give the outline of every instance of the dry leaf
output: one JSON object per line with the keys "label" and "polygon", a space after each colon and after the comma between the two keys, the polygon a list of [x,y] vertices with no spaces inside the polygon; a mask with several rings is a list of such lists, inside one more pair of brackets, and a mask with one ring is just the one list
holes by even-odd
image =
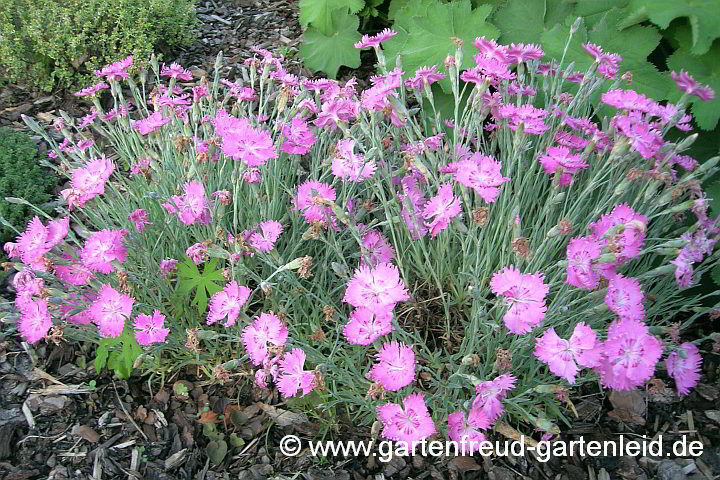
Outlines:
{"label": "dry leaf", "polygon": [[450,467],[457,470],[461,473],[464,473],[470,471],[475,471],[480,470],[483,468],[476,463],[473,457],[467,456],[457,456],[450,461],[449,464]]}
{"label": "dry leaf", "polygon": [[274,407],[270,405],[260,402],[255,405],[257,405],[281,427],[303,424],[309,421],[308,417],[302,413],[290,412],[290,411]]}
{"label": "dry leaf", "polygon": [[645,425],[645,420],[646,406],[644,393],[639,391],[622,391],[614,390],[609,394],[609,399],[614,409],[608,413],[608,416],[615,419],[626,423],[630,423],[640,425]]}
{"label": "dry leaf", "polygon": [[210,410],[209,410],[202,412],[200,416],[197,421],[198,423],[205,424],[213,424],[218,422],[218,414]]}

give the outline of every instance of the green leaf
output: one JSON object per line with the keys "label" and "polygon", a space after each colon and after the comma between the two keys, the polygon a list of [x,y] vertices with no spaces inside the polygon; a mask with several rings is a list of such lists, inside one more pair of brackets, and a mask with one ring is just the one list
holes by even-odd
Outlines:
{"label": "green leaf", "polygon": [[[705,130],[713,130],[718,123],[720,116],[720,42],[718,42],[703,55],[693,55],[692,50],[688,48],[689,42],[680,41],[681,47],[672,54],[667,60],[668,70],[677,71],[684,70],[691,74],[697,82],[708,85],[715,90],[717,96],[714,100],[707,102],[693,96],[688,98],[692,106],[691,111],[699,127]],[[678,99],[682,94],[675,89],[674,83],[671,83],[669,96],[673,100]],[[677,39],[688,38],[690,34],[689,29],[678,30]]]}
{"label": "green leaf", "polygon": [[510,0],[505,6],[500,8],[493,16],[493,23],[499,28],[502,33],[500,39],[501,43],[508,44],[512,42],[517,43],[537,43],[541,35],[545,30],[545,21],[546,6],[544,0],[538,0],[530,2],[523,0]]}
{"label": "green leaf", "polygon": [[[672,20],[682,17],[687,17],[692,27],[692,45],[691,52],[697,55],[707,53],[715,39],[720,37],[720,2],[716,0],[630,0],[624,15],[629,18],[646,18],[663,29],[668,28]],[[624,27],[624,22],[619,25]]]}
{"label": "green leaf", "polygon": [[718,286],[720,286],[720,265],[716,265],[711,271],[711,277],[714,283]]}
{"label": "green leaf", "polygon": [[583,17],[585,24],[589,27],[594,26],[597,22],[601,20],[603,16],[613,8],[622,8],[628,5],[629,0],[577,0],[574,15],[576,17]]}
{"label": "green leaf", "polygon": [[199,269],[190,258],[186,258],[182,263],[178,264],[178,272],[177,293],[184,295],[188,295],[194,290],[195,294],[191,304],[196,306],[201,316],[207,311],[209,297],[223,289],[221,285],[216,282],[224,282],[223,273],[221,269],[217,269],[217,259],[212,259],[204,264],[203,273],[200,273]]}
{"label": "green leaf", "polygon": [[720,215],[720,181],[717,181],[705,187],[706,193],[708,197],[712,199],[710,204],[711,212],[714,217]]}
{"label": "green leaf", "polygon": [[[456,48],[450,37],[460,38],[464,43],[463,50],[463,65],[467,67],[473,64],[474,48],[472,43],[477,36],[484,36],[496,39],[500,32],[492,25],[485,21],[492,9],[492,5],[484,5],[476,9],[472,9],[470,0],[463,0],[444,4],[419,2],[423,6],[428,5],[425,14],[421,16],[410,16],[403,12],[410,10],[408,5],[397,13],[394,29],[398,32],[397,36],[384,44],[385,53],[390,67],[394,66],[396,56],[400,53],[406,78],[413,75],[419,67],[434,65],[441,66],[448,55],[454,54]],[[451,89],[449,78],[440,81],[443,90],[447,91]]]}
{"label": "green leaf", "polygon": [[310,24],[316,29],[327,36],[331,36],[334,31],[333,26],[334,20],[332,16],[335,10],[340,10],[345,14],[349,9],[350,13],[357,13],[363,9],[365,5],[364,0],[300,0],[299,5],[299,21],[302,26],[306,26]]}
{"label": "green leaf", "polygon": [[304,41],[299,50],[299,54],[303,59],[307,67],[315,71],[323,71],[331,78],[335,78],[339,68],[343,65],[353,68],[360,67],[360,50],[354,47],[354,43],[359,42],[362,36],[357,31],[359,24],[359,19],[357,15],[349,15],[346,10],[339,9],[332,12],[332,34],[328,35],[313,27],[309,27],[303,34]]}
{"label": "green leaf", "polygon": [[107,363],[109,352],[108,347],[101,343],[96,350],[96,356],[94,364],[95,365],[96,373],[100,373]]}

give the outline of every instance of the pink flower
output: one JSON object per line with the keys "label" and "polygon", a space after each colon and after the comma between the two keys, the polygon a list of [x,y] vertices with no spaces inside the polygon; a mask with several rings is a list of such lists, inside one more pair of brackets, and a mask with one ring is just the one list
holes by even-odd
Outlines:
{"label": "pink flower", "polygon": [[601,98],[603,103],[610,105],[620,110],[633,110],[645,113],[650,112],[654,106],[655,102],[644,95],[638,93],[633,90],[616,89],[614,90],[610,90],[602,94]]}
{"label": "pink flower", "polygon": [[[60,256],[71,264],[62,264],[58,263],[53,266],[56,277],[73,285],[80,286],[88,284],[90,279],[94,277],[94,274],[87,268],[80,263],[77,263],[76,259],[71,254],[64,253]],[[73,249],[73,255],[77,256],[77,252]]]}
{"label": "pink flower", "polygon": [[601,278],[599,270],[592,263],[602,255],[603,246],[603,242],[597,240],[591,236],[572,238],[569,242],[567,248],[567,254],[568,262],[566,283],[582,289],[591,290],[595,289],[598,285]]}
{"label": "pink flower", "polygon": [[166,277],[168,276],[170,272],[174,271],[177,267],[177,260],[175,259],[165,259],[160,262],[160,269],[161,271],[164,275]]}
{"label": "pink flower", "polygon": [[35,216],[28,224],[25,231],[17,237],[17,242],[14,246],[14,251],[11,257],[20,256],[22,262],[29,265],[38,260],[55,246],[61,243],[67,235],[69,231],[69,224],[70,218],[66,217],[62,219],[50,221],[47,226],[43,225],[39,217]]}
{"label": "pink flower", "polygon": [[378,308],[374,311],[366,308],[357,308],[351,312],[348,323],[345,326],[343,332],[349,343],[359,345],[371,345],[376,339],[389,333],[393,330],[392,321],[392,305]]}
{"label": "pink flower", "polygon": [[114,271],[115,267],[111,262],[116,261],[123,264],[127,257],[127,251],[123,244],[124,236],[128,234],[127,230],[110,230],[106,229],[91,234],[85,242],[84,248],[80,251],[80,257],[83,265],[92,271],[107,274]]}
{"label": "pink flower", "polygon": [[109,81],[118,81],[129,77],[127,70],[132,66],[133,60],[132,56],[129,56],[124,59],[106,66],[100,70],[93,71],[97,77],[105,77]]}
{"label": "pink flower", "polygon": [[163,343],[169,333],[169,329],[164,327],[165,316],[160,311],[156,309],[151,316],[146,314],[139,314],[136,318],[133,326],[136,330],[135,335],[138,345],[149,345],[153,343]]}
{"label": "pink flower", "polygon": [[670,353],[665,361],[665,365],[668,373],[675,381],[677,390],[679,395],[687,395],[691,389],[697,384],[701,376],[700,372],[702,361],[698,348],[692,343],[687,342],[680,345],[677,350]]}
{"label": "pink flower", "polygon": [[369,378],[375,382],[380,382],[383,386],[385,390],[395,392],[412,383],[415,377],[416,370],[415,355],[411,347],[395,341],[384,344],[375,357],[378,363],[373,366],[369,373]]}
{"label": "pink flower", "polygon": [[632,149],[640,154],[643,158],[648,159],[657,155],[665,144],[662,133],[658,130],[639,114],[633,112],[628,115],[616,115],[611,122],[619,134],[623,135],[628,138]]}
{"label": "pink flower", "polygon": [[136,209],[129,215],[128,219],[133,222],[134,222],[137,232],[142,233],[147,225],[153,225],[149,221],[148,212],[143,209]]}
{"label": "pink flower", "polygon": [[228,114],[222,109],[216,113],[216,130],[223,140],[223,153],[231,157],[235,160],[241,160],[249,167],[264,165],[268,160],[277,158],[278,154],[270,134],[266,130],[251,128],[248,118],[237,118]]}
{"label": "pink flower", "polygon": [[80,91],[73,93],[74,96],[81,97],[92,95],[94,95],[98,92],[104,89],[108,89],[110,87],[106,83],[101,81],[101,82],[97,83],[93,85],[80,90]]}
{"label": "pink flower", "polygon": [[642,289],[638,280],[633,278],[628,278],[618,274],[610,279],[607,293],[605,297],[605,302],[610,310],[617,314],[620,319],[630,319],[642,321],[645,315],[643,302],[644,296]]}
{"label": "pink flower", "polygon": [[138,175],[144,173],[150,169],[150,164],[151,160],[146,157],[144,158],[139,158],[132,164],[130,172],[133,175]]}
{"label": "pink flower", "polygon": [[161,70],[160,75],[182,80],[189,81],[193,79],[192,73],[177,63],[173,63],[168,67],[163,65]]}
{"label": "pink flower", "polygon": [[208,260],[209,257],[207,253],[209,248],[203,243],[195,243],[189,247],[186,251],[186,255],[197,265],[201,264]]}
{"label": "pink flower", "polygon": [[363,256],[362,255],[363,260],[368,266],[373,267],[381,263],[390,263],[394,257],[395,252],[392,246],[384,235],[374,230],[371,230],[364,234],[362,238]]}
{"label": "pink flower", "polygon": [[578,365],[589,368],[598,366],[601,355],[600,349],[596,348],[596,333],[584,323],[580,322],[575,327],[572,335],[568,341],[559,337],[553,328],[546,330],[542,336],[536,339],[534,354],[540,360],[548,364],[550,371],[556,375],[566,379],[569,383],[574,384],[578,370]]}
{"label": "pink flower", "polygon": [[470,413],[468,418],[468,422],[471,426],[482,429],[487,429],[501,416],[504,410],[504,406],[502,402],[506,397],[508,392],[515,388],[516,378],[510,374],[505,374],[497,377],[494,380],[482,382],[476,386],[476,396],[473,401]]}
{"label": "pink flower", "polygon": [[428,86],[445,78],[445,74],[436,72],[437,65],[433,65],[430,67],[422,67],[416,70],[415,76],[411,77],[405,82],[405,86],[417,90],[422,90],[426,85]]}
{"label": "pink flower", "polygon": [[[172,195],[171,199],[175,207],[177,207],[177,211],[173,208],[171,213],[176,213],[181,222],[186,225],[191,225],[198,221],[203,224],[209,224],[211,221],[211,214],[208,200],[205,195],[204,185],[198,181],[194,181],[185,183],[183,196]],[[167,209],[168,205],[164,205]]]}
{"label": "pink flower", "polygon": [[149,115],[147,118],[140,120],[134,122],[133,127],[142,135],[146,135],[156,130],[157,130],[171,121],[172,118],[164,117],[162,111],[158,111]]}
{"label": "pink flower", "polygon": [[48,305],[45,299],[39,298],[25,303],[19,308],[22,315],[17,326],[18,331],[30,344],[35,343],[45,337],[47,333],[52,326],[52,320],[48,310]]}
{"label": "pink flower", "polygon": [[243,341],[247,352],[253,365],[261,365],[268,357],[268,342],[276,347],[284,346],[288,338],[288,329],[276,314],[272,313],[260,313],[258,317],[249,325],[244,328],[243,333]]}
{"label": "pink flower", "polygon": [[452,187],[452,183],[445,183],[439,187],[437,195],[429,199],[424,208],[423,213],[423,217],[427,220],[434,219],[430,222],[425,222],[425,225],[430,229],[431,237],[434,237],[449,226],[450,220],[461,213],[462,209],[462,200],[453,196]]}
{"label": "pink flower", "polygon": [[559,181],[560,186],[566,186],[572,184],[572,175],[589,166],[580,154],[572,154],[568,147],[561,147],[549,146],[545,154],[539,155],[539,160],[546,173],[550,175],[555,175],[560,168],[562,175]]}
{"label": "pink flower", "polygon": [[260,251],[267,252],[271,251],[274,247],[275,243],[283,231],[283,227],[281,223],[273,220],[262,222],[258,225],[260,232],[254,231],[250,236],[249,240],[250,246]]}
{"label": "pink flower", "polygon": [[414,393],[405,397],[402,406],[392,403],[387,403],[376,408],[377,417],[383,424],[382,436],[396,442],[405,442],[408,448],[414,449],[416,443],[436,433],[436,429],[425,403],[423,393]]}
{"label": "pink flower", "polygon": [[232,199],[231,192],[227,190],[219,190],[212,193],[211,197],[216,199],[217,202],[223,205],[229,205],[232,203]]}
{"label": "pink flower", "polygon": [[388,40],[396,35],[397,33],[387,28],[377,34],[373,36],[365,35],[361,38],[361,41],[354,44],[355,48],[362,49],[371,47],[375,48],[379,47],[381,43]]}
{"label": "pink flower", "polygon": [[85,167],[79,168],[72,171],[71,188],[60,191],[62,195],[68,202],[70,211],[76,206],[81,207],[88,201],[96,196],[104,193],[104,186],[113,172],[115,167],[113,162],[102,157],[88,162]]}
{"label": "pink flower", "polygon": [[548,113],[546,110],[536,108],[529,104],[526,104],[519,107],[511,104],[506,104],[499,107],[497,111],[497,115],[493,114],[497,119],[509,119],[508,126],[511,130],[516,131],[522,123],[524,132],[529,134],[540,135],[551,128],[544,123],[544,119]]}
{"label": "pink flower", "polygon": [[487,437],[481,432],[466,422],[466,414],[462,411],[458,411],[448,415],[448,435],[450,439],[461,445],[459,450],[462,455],[471,455],[480,450],[481,446],[487,441]]}
{"label": "pink flower", "polygon": [[334,131],[337,127],[337,122],[342,122],[346,123],[355,119],[358,111],[358,102],[349,99],[339,98],[334,98],[322,103],[321,110],[314,122],[315,126],[322,128],[329,127],[330,131]]}
{"label": "pink flower", "polygon": [[704,101],[712,101],[715,97],[715,93],[713,89],[706,85],[699,85],[688,73],[681,70],[679,74],[674,71],[671,72],[671,76],[676,83],[677,88],[680,90],[697,97]]}
{"label": "pink flower", "polygon": [[450,163],[443,169],[443,173],[452,173],[455,181],[465,186],[473,189],[484,200],[489,203],[495,202],[500,192],[500,186],[511,179],[510,178],[501,176],[502,164],[492,157],[484,155],[480,153],[475,153],[468,159]]}
{"label": "pink flower", "polygon": [[413,239],[417,239],[423,237],[428,231],[423,221],[421,214],[427,203],[424,193],[418,183],[420,181],[425,181],[424,177],[416,172],[412,174],[404,176],[401,181],[403,190],[403,194],[398,194],[398,199],[402,202],[403,206],[401,214],[406,225]]}
{"label": "pink flower", "polygon": [[397,268],[389,263],[382,263],[374,267],[363,265],[356,269],[352,278],[348,283],[343,301],[357,308],[363,307],[376,312],[383,307],[392,305],[409,299],[408,292]]}
{"label": "pink flower", "polygon": [[637,214],[633,209],[626,204],[617,204],[612,211],[601,216],[599,220],[588,225],[589,229],[597,241],[608,239],[610,250],[617,254],[618,262],[622,263],[638,255],[643,247],[648,220],[646,216]]}
{"label": "pink flower", "polygon": [[44,280],[41,278],[37,278],[33,272],[28,268],[27,268],[17,273],[13,279],[12,284],[16,292],[15,304],[20,310],[31,303],[33,299],[33,296],[39,296],[44,288]]}
{"label": "pink flower", "polygon": [[616,78],[618,69],[618,63],[623,60],[619,54],[613,53],[605,53],[600,45],[585,43],[583,46],[586,52],[595,58],[595,62],[598,64],[597,71],[607,78],[612,79]]}
{"label": "pink flower", "polygon": [[318,222],[322,222],[333,219],[332,207],[327,204],[335,202],[336,196],[336,191],[328,184],[319,182],[315,180],[307,180],[297,188],[297,192],[296,196],[293,200],[294,210],[301,211],[304,217],[308,223]]}
{"label": "pink flower", "polygon": [[119,293],[108,284],[104,284],[101,289],[97,298],[93,301],[88,310],[90,316],[94,322],[98,327],[100,334],[107,337],[117,337],[123,334],[125,323],[125,319],[131,316],[134,299],[127,295]]}
{"label": "pink flower", "polygon": [[487,39],[483,36],[475,38],[473,44],[482,56],[493,58],[504,63],[509,62],[507,54],[508,47],[502,45],[498,45],[494,39]]}
{"label": "pink flower", "polygon": [[223,325],[227,327],[234,325],[243,305],[246,303],[249,298],[251,291],[247,286],[239,286],[234,280],[226,285],[223,290],[212,295],[210,302],[210,306],[206,323],[210,325],[227,317],[227,321]]}
{"label": "pink flower", "polygon": [[514,334],[524,334],[530,332],[532,328],[543,321],[547,308],[545,304],[545,297],[549,292],[549,287],[544,282],[544,277],[542,273],[528,274],[523,274],[512,265],[494,274],[489,285],[493,293],[504,298],[505,303],[510,307],[503,317],[504,324]]}
{"label": "pink flower", "polygon": [[310,130],[306,121],[303,117],[293,117],[291,124],[283,126],[283,135],[286,139],[282,145],[281,150],[286,153],[303,155],[309,153],[312,147],[316,143],[316,138],[312,131]]}
{"label": "pink flower", "polygon": [[663,345],[659,339],[649,334],[647,326],[640,321],[629,319],[620,319],[612,322],[608,330],[608,338],[602,345],[602,359],[596,370],[600,376],[601,383],[605,386],[617,390],[630,390],[641,385],[653,375],[656,364],[662,355]]}
{"label": "pink flower", "polygon": [[243,180],[249,184],[258,184],[262,183],[263,177],[262,173],[259,169],[255,168],[251,168],[243,172]]}
{"label": "pink flower", "polygon": [[540,46],[533,44],[516,44],[512,43],[507,49],[507,55],[508,59],[511,64],[516,64],[542,58],[545,54],[545,53]]}
{"label": "pink flower", "polygon": [[298,394],[298,389],[302,391],[302,396],[309,394],[313,388],[314,375],[312,371],[304,371],[304,364],[307,355],[302,349],[294,348],[290,352],[285,354],[280,362],[279,371],[280,375],[276,383],[279,391],[286,397],[292,397]]}
{"label": "pink flower", "polygon": [[354,154],[354,149],[355,141],[351,139],[346,139],[338,142],[335,154],[332,160],[332,173],[344,181],[359,182],[365,179],[372,177],[376,169],[376,165],[374,161],[365,162],[363,154]]}

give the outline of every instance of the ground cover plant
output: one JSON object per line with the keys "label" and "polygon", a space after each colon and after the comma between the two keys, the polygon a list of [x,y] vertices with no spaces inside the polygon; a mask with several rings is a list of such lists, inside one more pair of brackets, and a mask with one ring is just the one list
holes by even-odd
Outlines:
{"label": "ground cover plant", "polygon": [[[573,414],[568,388],[588,383],[625,391],[665,378],[684,396],[699,379],[701,338],[687,338],[686,330],[712,309],[701,306],[718,292],[686,297],[682,293],[716,262],[717,221],[710,218],[702,182],[717,171],[718,157],[699,163],[683,153],[696,137],[670,142],[663,137],[673,130],[689,131],[691,116],[684,111],[691,97],[711,99],[715,93],[682,70],[672,74],[683,94],[677,103],[659,103],[630,89],[618,73],[621,57],[588,42],[583,49],[593,62],[582,72],[562,57],[552,60],[538,45],[502,45],[482,36],[473,40],[475,66],[460,73],[467,45],[448,39],[444,68],[420,68],[406,82],[399,67],[389,71],[381,44],[391,45],[397,35],[391,30],[358,40],[357,48],[374,48],[382,73],[361,93],[354,83],[299,78],[284,71],[282,60],[259,48],[239,79],[194,80],[184,67],[150,62],[148,72],[131,57],[98,71],[99,82],[77,93],[92,100],[95,110],[81,119],[66,118],[58,127],[66,137],[59,145],[28,117],[25,121],[52,145],[59,171],[70,179],[59,216],[37,215],[5,250],[14,261],[18,333],[31,343],[64,338],[97,342],[96,367],[108,366],[124,378],[137,368],[162,378],[187,364],[222,382],[233,369],[246,373],[259,388],[277,388],[283,398],[326,422],[341,416],[367,426],[378,420],[383,438],[411,442],[442,432],[455,440],[482,440],[491,428],[555,435]],[[443,117],[436,107],[431,85],[448,80],[454,99],[451,117]],[[598,124],[591,99],[598,94],[607,113]],[[99,96],[111,95],[114,108],[103,111]],[[581,25],[574,24],[565,51]]]}

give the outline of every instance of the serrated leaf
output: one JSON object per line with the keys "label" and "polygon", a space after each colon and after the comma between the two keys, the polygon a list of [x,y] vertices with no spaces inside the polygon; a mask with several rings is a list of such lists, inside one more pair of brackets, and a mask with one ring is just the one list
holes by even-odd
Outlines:
{"label": "serrated leaf", "polygon": [[720,286],[720,265],[714,267],[711,271],[711,277],[716,286]]}
{"label": "serrated leaf", "polygon": [[[693,55],[691,50],[687,46],[689,42],[680,41],[681,47],[668,57],[667,61],[668,69],[674,71],[684,70],[691,74],[697,82],[708,85],[716,91],[716,98],[711,101],[704,101],[696,97],[690,96],[689,100],[692,104],[691,111],[698,126],[705,130],[713,130],[718,123],[720,116],[720,43],[716,43],[708,52],[702,55]],[[671,83],[670,99],[677,100],[682,94],[675,89],[674,83]],[[679,30],[676,36],[680,40],[690,35],[686,27],[684,30]]]}
{"label": "serrated leaf", "polygon": [[509,0],[503,7],[499,8],[493,16],[493,23],[500,29],[501,33],[500,42],[504,44],[515,43],[537,43],[541,35],[545,30],[545,21],[546,2],[543,0],[528,2],[524,0]]}
{"label": "serrated leaf", "polygon": [[[409,17],[401,14],[409,8],[404,8],[397,14],[394,29],[398,32],[397,36],[384,44],[384,48],[389,66],[394,66],[397,54],[401,54],[405,78],[413,75],[419,67],[435,65],[442,66],[445,58],[455,52],[456,48],[451,38],[456,37],[464,42],[463,51],[464,55],[463,67],[472,66],[475,52],[472,43],[476,37],[484,35],[489,38],[497,38],[499,32],[497,28],[485,21],[492,8],[491,4],[472,9],[470,0],[463,0],[445,4],[433,3],[429,5],[424,15]],[[439,83],[444,91],[451,91],[450,80],[446,78]]]}
{"label": "serrated leaf", "polygon": [[308,28],[303,35],[304,40],[299,52],[307,67],[315,71],[323,71],[331,78],[335,78],[339,68],[343,65],[353,68],[360,67],[360,50],[354,47],[354,43],[361,41],[361,36],[357,31],[359,24],[359,19],[357,15],[352,15],[340,9],[332,12],[332,27],[334,32],[330,35],[326,35],[321,31],[313,27]]}
{"label": "serrated leaf", "polygon": [[585,24],[589,27],[594,26],[598,21],[602,19],[603,15],[614,8],[622,8],[628,5],[629,0],[577,0],[574,15],[577,17],[583,17]]}
{"label": "serrated leaf", "polygon": [[664,29],[668,27],[673,19],[687,17],[692,27],[692,53],[698,55],[708,52],[714,40],[720,37],[720,2],[716,0],[630,0],[624,15],[631,18],[639,15],[646,16],[650,21]]}
{"label": "serrated leaf", "polygon": [[710,206],[713,217],[720,215],[720,181],[717,181],[705,187],[706,194],[711,200]]}
{"label": "serrated leaf", "polygon": [[195,293],[191,304],[195,306],[201,315],[205,313],[208,305],[209,297],[223,289],[221,285],[216,282],[224,282],[222,270],[216,269],[218,259],[212,259],[204,264],[202,274],[190,258],[186,258],[182,263],[178,264],[177,273],[178,273],[177,292],[182,295],[189,295],[194,289]]}
{"label": "serrated leaf", "polygon": [[310,24],[319,31],[328,36],[332,35],[333,22],[332,13],[336,10],[340,10],[346,13],[348,11],[353,14],[357,13],[364,8],[365,4],[364,0],[300,0],[299,5],[299,22],[302,26],[306,26]]}

